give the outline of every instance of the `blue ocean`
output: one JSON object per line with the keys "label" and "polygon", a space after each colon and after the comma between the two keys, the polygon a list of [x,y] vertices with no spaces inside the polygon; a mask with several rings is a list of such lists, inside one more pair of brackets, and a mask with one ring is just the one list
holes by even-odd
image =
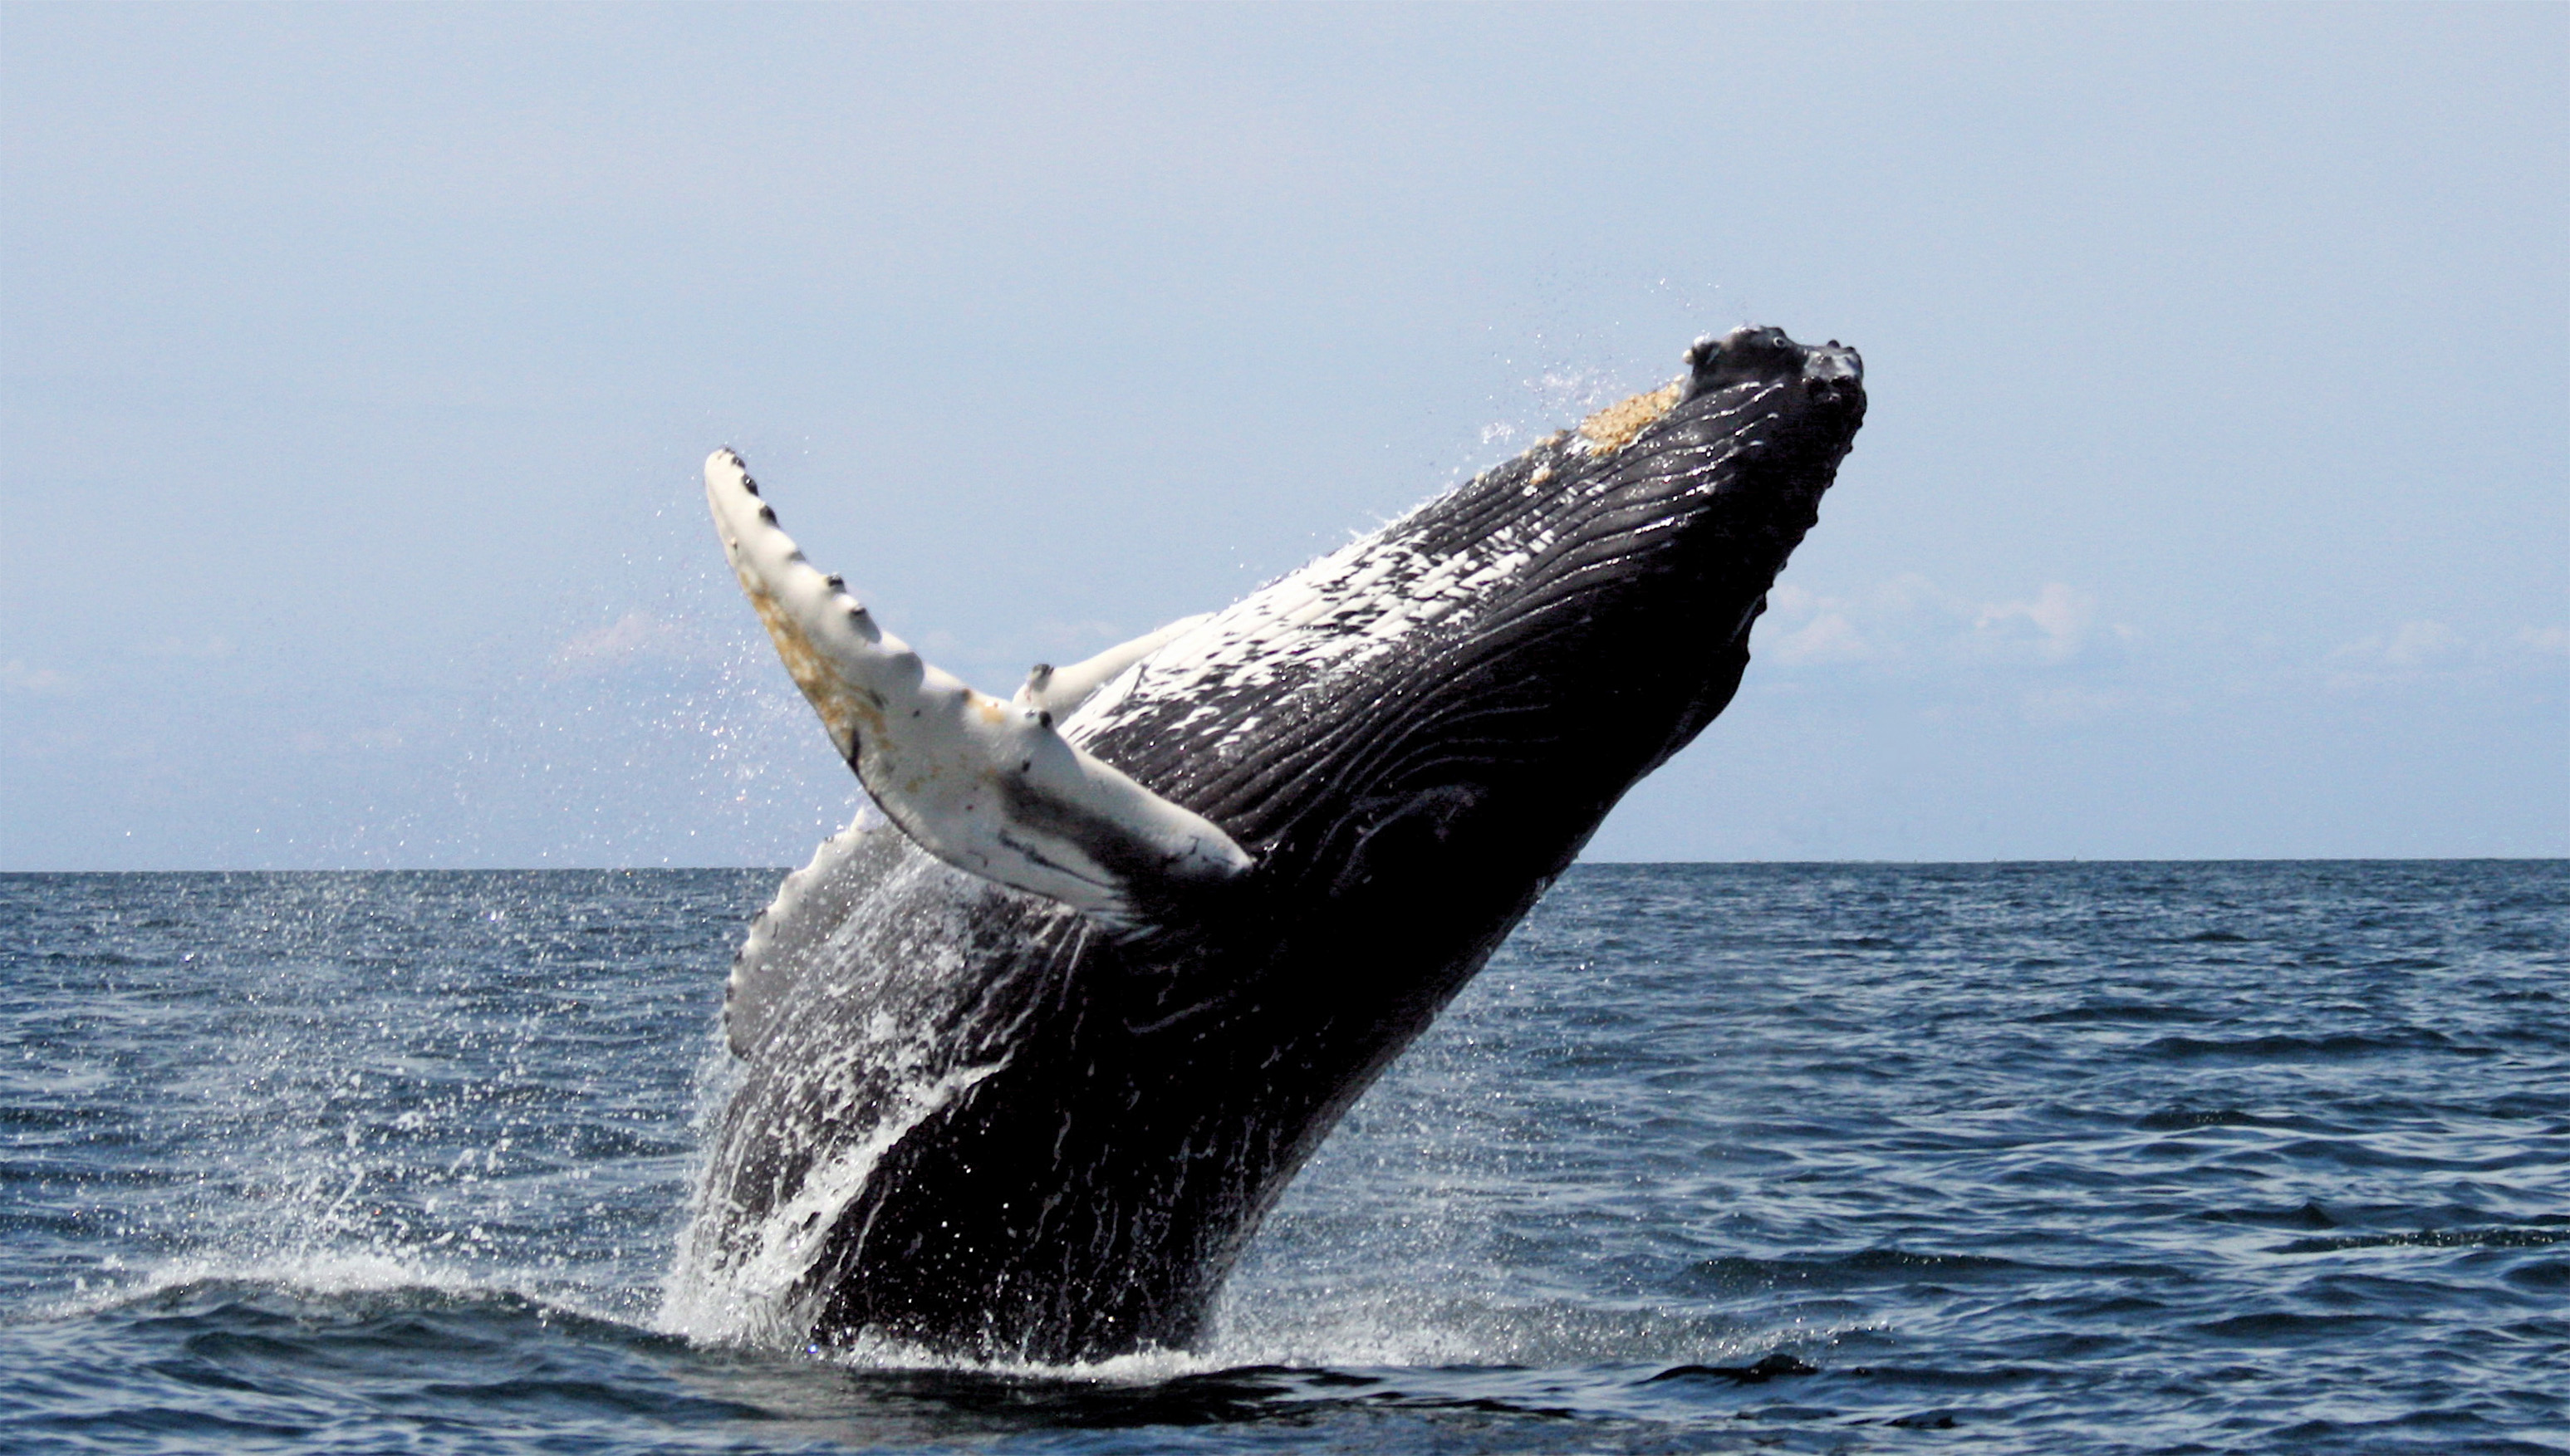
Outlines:
{"label": "blue ocean", "polygon": [[1455,1007],[1362,1101],[1261,1232],[1205,1347],[1071,1369],[910,1366],[697,1340],[665,1314],[702,1130],[725,1084],[716,1020],[729,953],[778,871],[21,876],[0,878],[0,1447],[13,1452],[1310,1451],[1417,1452],[2570,1452],[2570,861],[1924,866],[1582,866],[1566,876]]}

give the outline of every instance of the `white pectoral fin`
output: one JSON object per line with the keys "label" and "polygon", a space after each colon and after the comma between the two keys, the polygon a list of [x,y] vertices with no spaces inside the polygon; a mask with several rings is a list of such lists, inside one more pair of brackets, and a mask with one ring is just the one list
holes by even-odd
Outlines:
{"label": "white pectoral fin", "polygon": [[1102,686],[1126,668],[1210,619],[1212,613],[1201,613],[1176,620],[1152,632],[1117,645],[1084,660],[1061,668],[1039,663],[1012,699],[1017,705],[1049,711],[1058,719],[1067,718]]}
{"label": "white pectoral fin", "polygon": [[[1251,868],[1252,859],[1212,822],[1147,790],[1064,739],[1044,702],[993,699],[923,661],[907,644],[880,629],[840,580],[813,567],[780,529],[737,456],[726,449],[707,458],[707,498],[730,562],[796,684],[819,715],[832,742],[886,815],[920,846],[955,867],[1127,925],[1187,888],[1229,879]],[[1150,643],[1098,677],[1100,682],[1160,643]]]}

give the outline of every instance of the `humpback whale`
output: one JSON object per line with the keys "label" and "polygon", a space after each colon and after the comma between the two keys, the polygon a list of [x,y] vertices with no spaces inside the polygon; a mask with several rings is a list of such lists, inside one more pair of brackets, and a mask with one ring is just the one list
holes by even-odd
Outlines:
{"label": "humpback whale", "polygon": [[1011,699],[981,693],[929,664],[797,549],[737,455],[721,450],[706,463],[707,496],[727,556],[788,669],[872,803],[781,886],[737,952],[723,1014],[736,1077],[717,1117],[672,1286],[690,1325],[745,1339],[922,1350],[938,1356],[1058,1364],[1190,1343],[1257,1224],[1348,1106],[1481,967],[1628,788],[1693,739],[1733,698],[1765,596],[1851,447],[1866,407],[1858,354],[1752,326],[1695,342],[1674,382],[1599,412],[1220,611],[1185,619],[1075,665],[1037,668]]}

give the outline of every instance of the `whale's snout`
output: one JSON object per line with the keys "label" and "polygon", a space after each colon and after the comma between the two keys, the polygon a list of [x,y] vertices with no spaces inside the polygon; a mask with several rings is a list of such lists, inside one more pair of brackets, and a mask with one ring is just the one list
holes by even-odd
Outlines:
{"label": "whale's snout", "polygon": [[1832,340],[1828,344],[1807,349],[1802,373],[1804,378],[1815,383],[1842,381],[1861,384],[1863,376],[1862,358],[1857,351]]}
{"label": "whale's snout", "polygon": [[1863,365],[1858,352],[1833,340],[1817,347],[1799,344],[1779,328],[1745,325],[1724,335],[1699,337],[1684,355],[1690,370],[1684,393],[1690,399],[1741,384],[1761,384],[1801,379],[1816,398],[1826,399],[1855,395],[1862,391]]}
{"label": "whale's snout", "polygon": [[1832,340],[1828,344],[1808,349],[1801,373],[1808,392],[1816,402],[1832,404],[1849,402],[1861,395],[1863,386],[1863,360],[1857,351]]}

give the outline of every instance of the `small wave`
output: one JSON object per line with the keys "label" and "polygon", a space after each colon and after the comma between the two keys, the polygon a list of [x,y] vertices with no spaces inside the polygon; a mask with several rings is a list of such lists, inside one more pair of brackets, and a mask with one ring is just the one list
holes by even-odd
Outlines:
{"label": "small wave", "polygon": [[2227,1341],[2297,1343],[2334,1337],[2343,1338],[2359,1336],[2373,1330],[2395,1326],[2397,1322],[2389,1317],[2369,1314],[2322,1314],[2287,1311],[2262,1311],[2235,1315],[2190,1326],[2196,1333]]}
{"label": "small wave", "polygon": [[847,1371],[876,1375],[1027,1380],[1112,1386],[1144,1386],[1247,1368],[1243,1362],[1210,1352],[1154,1347],[1097,1360],[1050,1364],[1005,1357],[975,1358],[863,1332],[846,1342],[826,1345],[807,1342],[792,1350],[737,1336],[666,1332],[697,1347],[733,1349],[753,1354],[792,1354]]}
{"label": "small wave", "polygon": [[1358,1287],[1338,1283],[1280,1287],[1248,1285],[1226,1296],[1216,1336],[1205,1346],[1205,1354],[1224,1365],[1266,1364],[1329,1367],[1543,1366],[1632,1363],[1735,1363],[1776,1345],[1781,1338],[1834,1337],[1843,1330],[1790,1319],[1782,1332],[1771,1310],[1750,1317],[1658,1304],[1635,1306],[1483,1294],[1406,1282]]}
{"label": "small wave", "polygon": [[20,1311],[11,1322],[69,1321],[143,1310],[164,1311],[200,1302],[227,1303],[268,1300],[355,1305],[382,1302],[525,1309],[543,1317],[566,1317],[656,1336],[649,1328],[529,1277],[494,1276],[388,1253],[328,1253],[264,1260],[183,1259],[148,1271],[133,1279],[83,1291]]}
{"label": "small wave", "polygon": [[1765,1260],[1745,1257],[1723,1257],[1698,1262],[1688,1270],[1694,1277],[1718,1288],[1848,1287],[1883,1283],[1887,1277],[1906,1281],[1922,1277],[1971,1278],[2013,1274],[2041,1268],[1991,1256],[1929,1254],[1878,1247],[1840,1257]]}
{"label": "small wave", "polygon": [[2025,1018],[2029,1024],[2108,1022],[2206,1022],[2216,1019],[2212,1014],[2189,1007],[2127,1002],[2108,1002],[2041,1013]]}
{"label": "small wave", "polygon": [[1252,1365],[1195,1368],[1168,1374],[1077,1372],[1061,1369],[983,1369],[933,1366],[893,1368],[864,1367],[854,1376],[878,1396],[889,1395],[936,1408],[939,1426],[958,1427],[960,1416],[1008,1429],[1044,1431],[1212,1426],[1255,1421],[1273,1408],[1351,1399],[1377,1401],[1388,1391],[1385,1381],[1351,1374],[1281,1365]]}
{"label": "small wave", "polygon": [[130,955],[119,951],[95,949],[69,950],[49,950],[36,951],[28,958],[51,965],[59,966],[104,969],[162,967],[169,963],[164,958]]}
{"label": "small wave", "polygon": [[2212,1127],[2266,1125],[2264,1120],[2237,1108],[2201,1109],[2173,1107],[2151,1113],[2137,1119],[2134,1125],[2139,1129],[2155,1131],[2170,1131]]}
{"label": "small wave", "polygon": [[1781,1376],[1817,1374],[1819,1368],[1786,1353],[1776,1352],[1746,1366],[1722,1366],[1689,1364],[1672,1367],[1647,1377],[1644,1383],[1693,1378],[1719,1378],[1739,1384],[1763,1383]]}
{"label": "small wave", "polygon": [[1544,1420],[1581,1419],[1583,1400],[1608,1387],[1606,1382],[1508,1366],[1454,1366],[1356,1370],[1283,1364],[1213,1366],[1160,1376],[1116,1378],[1062,1369],[857,1368],[846,1375],[878,1410],[909,1406],[936,1433],[987,1438],[1019,1433],[1247,1426],[1282,1419],[1298,1429],[1336,1409],[1376,1414],[1389,1409],[1476,1412]]}
{"label": "small wave", "polygon": [[2324,1036],[2271,1035],[2236,1039],[2213,1039],[2178,1036],[2162,1037],[2141,1047],[2143,1055],[2165,1060],[2220,1058],[2278,1061],[2313,1059],[2346,1059],[2386,1053],[2442,1050],[2467,1055],[2489,1055],[2493,1049],[2456,1041],[2434,1030],[2412,1027],[2392,1034],[2344,1034]]}
{"label": "small wave", "polygon": [[2309,1229],[2330,1229],[2340,1227],[2340,1221],[2316,1200],[2294,1209],[2235,1209],[2211,1210],[2195,1216],[2205,1221]]}
{"label": "small wave", "polygon": [[513,1410],[555,1424],[584,1417],[638,1417],[659,1422],[701,1422],[730,1419],[764,1419],[769,1413],[757,1405],[612,1381],[572,1376],[519,1376],[487,1381],[437,1381],[420,1384],[414,1393],[416,1399],[457,1402],[482,1413]]}
{"label": "small wave", "polygon": [[2570,1242],[2570,1228],[2549,1227],[2535,1228],[2501,1226],[2373,1235],[2355,1235],[2297,1240],[2277,1251],[2284,1254],[2317,1254],[2380,1248],[2412,1247],[2425,1248],[2480,1248],[2507,1249],[2548,1247]]}

